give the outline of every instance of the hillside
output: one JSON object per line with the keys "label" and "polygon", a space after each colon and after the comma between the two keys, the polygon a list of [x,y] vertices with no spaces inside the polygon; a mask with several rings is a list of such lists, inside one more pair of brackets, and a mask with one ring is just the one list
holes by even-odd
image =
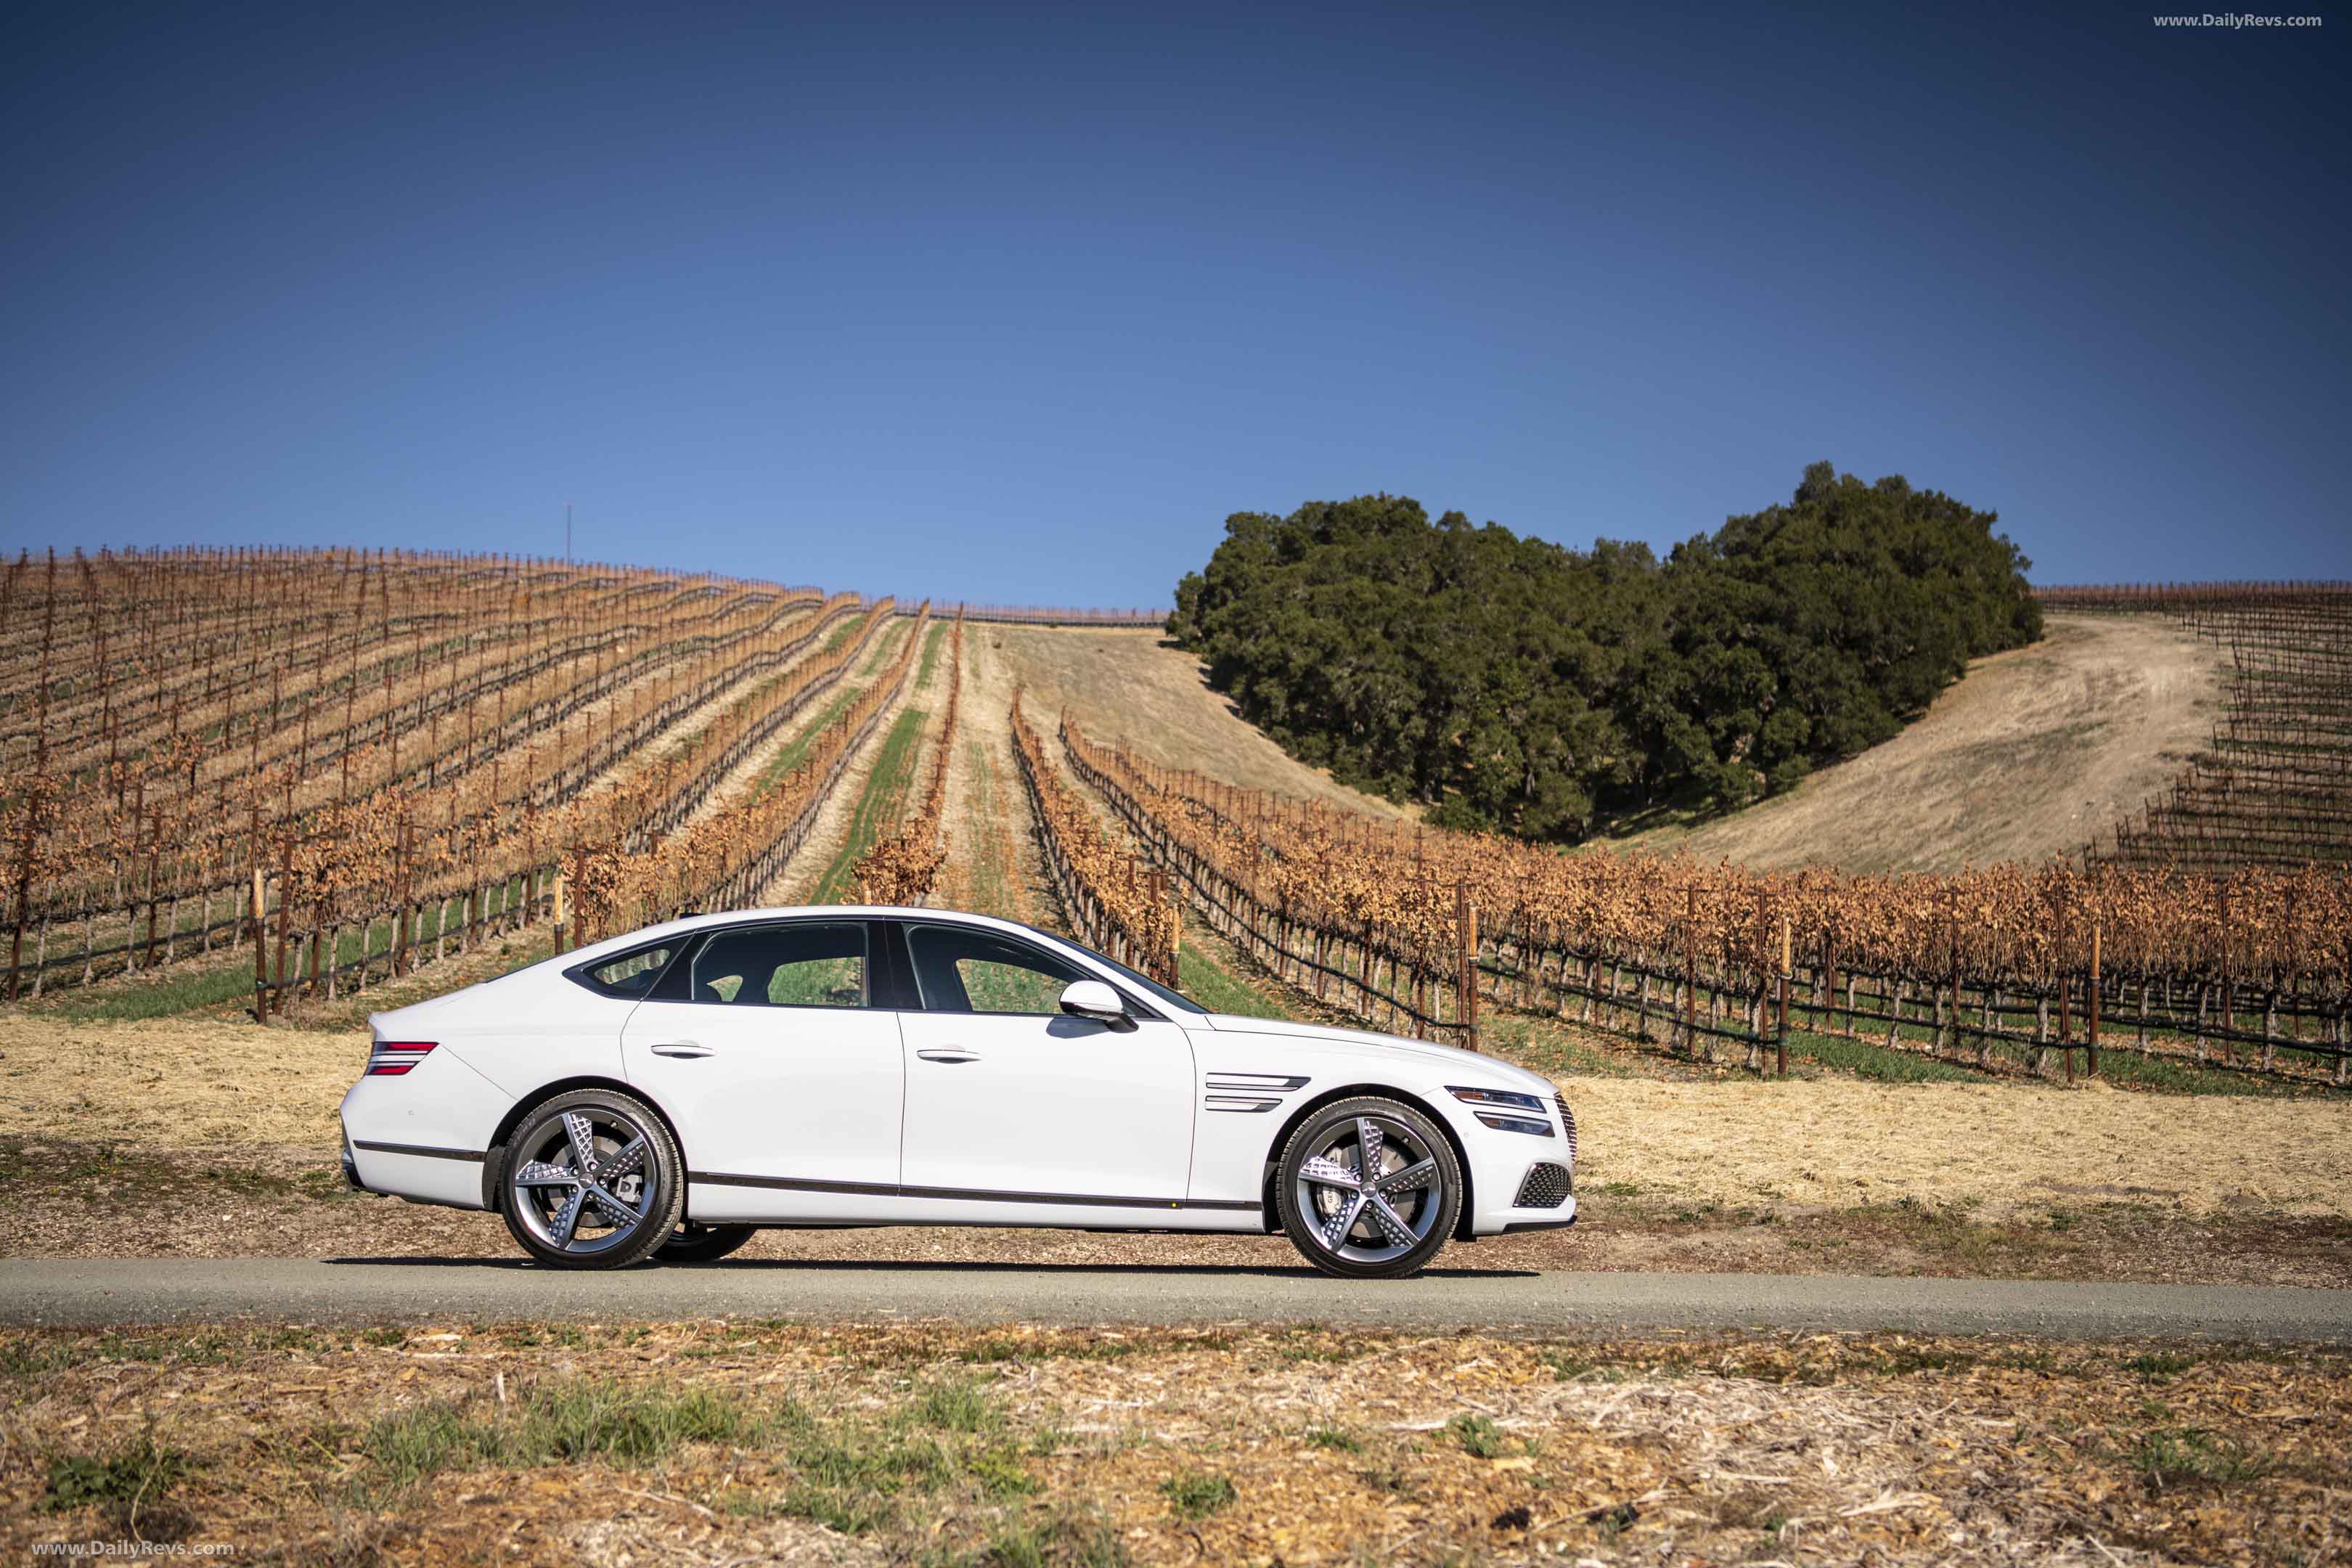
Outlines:
{"label": "hillside", "polygon": [[1791,793],[1691,828],[1667,827],[1623,834],[1612,841],[1622,847],[1683,847],[1704,858],[1767,868],[1830,864],[1850,872],[1947,871],[2003,860],[2035,861],[2079,850],[2165,788],[2208,742],[2220,710],[2226,661],[2218,647],[2177,622],[2158,617],[2051,615],[2041,643],[1980,658],[1903,734],[1811,776]]}
{"label": "hillside", "polygon": [[[677,574],[481,557],[202,552],[16,564],[0,580],[11,661],[0,673],[0,831],[10,993],[91,1017],[261,1009],[326,1026],[676,911],[855,898],[886,840],[937,846],[890,901],[933,901],[1058,926],[1147,969],[1202,975],[1231,1010],[1307,1007],[1436,1038],[1476,1034],[1472,976],[1495,1002],[1655,1043],[1664,1024],[1675,1070],[1723,1063],[1715,1041],[1739,1041],[1756,1066],[1760,959],[1776,927],[1792,957],[1792,1029],[1869,1027],[1887,1052],[1922,1041],[1937,1072],[2052,1073],[2084,975],[2082,934],[2103,928],[2110,1006],[2131,986],[2134,1035],[2195,1061],[2246,1044],[2290,1077],[2337,1073],[2347,1005],[2338,931],[2352,916],[2352,880],[2330,869],[2252,861],[2222,886],[2158,865],[2093,881],[2053,859],[2113,830],[2205,747],[2222,693],[2240,778],[2261,753],[2282,787],[2333,778],[2338,689],[2247,675],[2254,634],[2329,671],[2333,625],[2274,596],[2227,641],[2192,616],[2081,604],[2053,613],[2046,640],[1978,661],[1901,735],[1761,807],[1642,842],[1694,848],[1692,858],[1624,858],[1442,828],[1302,766],[1207,687],[1201,663],[1152,631],[936,621],[883,600]],[[2231,811],[2271,800],[2225,780]],[[2282,911],[2259,924],[2210,917],[2260,907]],[[1798,865],[1842,865],[1847,876],[1784,876]],[[1947,1005],[1976,993],[1963,1029]]]}
{"label": "hillside", "polygon": [[[2160,616],[2051,616],[2042,642],[1979,659],[1902,735],[1812,775],[1794,792],[1694,826],[1644,826],[1603,840],[1618,847],[1685,848],[1701,857],[1772,869],[1822,863],[1852,871],[1947,871],[2002,859],[2036,860],[2075,851],[2166,788],[2209,741],[2220,706],[2226,661],[2218,647],[2186,626]],[[1032,713],[1047,717],[1066,707],[1090,732],[1121,740],[1162,765],[1191,768],[1234,784],[1392,818],[1409,811],[1348,787],[1285,753],[1206,683],[1201,661],[1150,631],[986,626],[986,640],[1000,648],[1011,679],[1026,684]]]}
{"label": "hillside", "polygon": [[1400,806],[1335,782],[1327,772],[1301,763],[1239,715],[1231,700],[1209,687],[1201,659],[1173,646],[1161,632],[991,626],[980,629],[992,647],[1001,648],[1009,679],[1025,687],[1032,714],[1048,718],[1066,708],[1092,732],[1124,738],[1137,752],[1166,765],[1192,768],[1245,787],[1321,801],[1385,819],[1410,815]]}

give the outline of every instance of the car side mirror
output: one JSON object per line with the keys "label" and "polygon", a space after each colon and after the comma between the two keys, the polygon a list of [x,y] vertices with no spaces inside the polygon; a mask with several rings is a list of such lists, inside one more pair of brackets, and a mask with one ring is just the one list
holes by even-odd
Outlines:
{"label": "car side mirror", "polygon": [[1060,996],[1059,1005],[1062,1013],[1100,1023],[1118,1032],[1132,1031],[1137,1026],[1134,1019],[1128,1015],[1119,994],[1106,983],[1097,980],[1081,979],[1069,984]]}

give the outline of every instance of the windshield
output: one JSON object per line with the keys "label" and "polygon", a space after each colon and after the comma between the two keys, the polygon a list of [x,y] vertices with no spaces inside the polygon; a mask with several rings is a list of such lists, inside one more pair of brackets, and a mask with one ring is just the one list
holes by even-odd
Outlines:
{"label": "windshield", "polygon": [[1176,991],[1106,955],[1087,947],[1069,937],[1045,931],[1034,926],[1024,926],[1038,934],[1076,950],[1134,984],[1158,1000],[1178,1010],[1205,1016],[1210,1010]]}

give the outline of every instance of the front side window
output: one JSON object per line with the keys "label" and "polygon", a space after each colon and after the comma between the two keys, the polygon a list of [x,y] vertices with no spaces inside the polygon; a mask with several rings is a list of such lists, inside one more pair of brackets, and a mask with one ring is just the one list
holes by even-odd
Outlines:
{"label": "front side window", "polygon": [[859,1008],[867,1005],[867,933],[864,922],[800,922],[720,931],[707,940],[692,959],[690,1000],[708,1005]]}
{"label": "front side window", "polygon": [[1057,938],[1087,953],[1091,958],[1176,1010],[1200,1015],[1206,1015],[1210,1009],[1181,993],[1101,952],[1068,938]]}
{"label": "front side window", "polygon": [[619,998],[640,999],[648,994],[678,950],[677,943],[665,943],[638,949],[592,966],[572,972],[574,977],[601,994]]}
{"label": "front side window", "polygon": [[910,925],[907,931],[908,949],[923,1008],[930,1012],[1031,1015],[1058,1015],[1061,993],[1074,981],[1089,977],[1076,966],[1040,949],[985,931],[944,925]]}

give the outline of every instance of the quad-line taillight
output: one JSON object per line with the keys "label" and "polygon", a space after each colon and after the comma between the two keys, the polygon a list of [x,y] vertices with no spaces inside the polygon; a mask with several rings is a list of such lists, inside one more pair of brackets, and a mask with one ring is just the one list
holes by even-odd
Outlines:
{"label": "quad-line taillight", "polygon": [[376,1041],[373,1046],[366,1070],[368,1076],[397,1076],[409,1073],[436,1045],[433,1042]]}

